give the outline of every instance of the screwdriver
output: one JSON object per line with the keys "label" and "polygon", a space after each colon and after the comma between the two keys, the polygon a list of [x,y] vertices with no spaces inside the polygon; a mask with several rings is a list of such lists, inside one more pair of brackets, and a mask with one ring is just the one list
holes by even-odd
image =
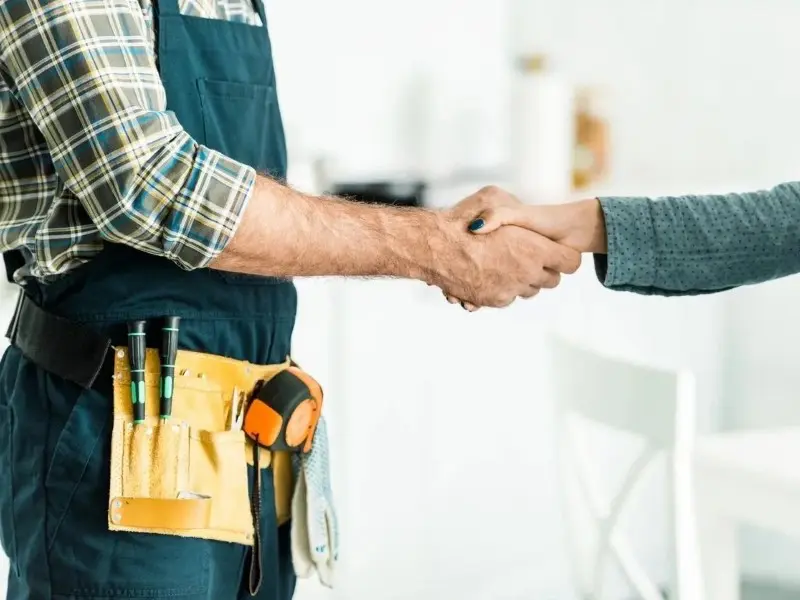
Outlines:
{"label": "screwdriver", "polygon": [[162,419],[167,419],[171,416],[173,395],[174,389],[174,378],[180,318],[176,316],[165,317],[162,338],[161,375],[160,415]]}
{"label": "screwdriver", "polygon": [[131,397],[133,408],[133,415],[134,423],[142,423],[145,419],[145,358],[146,342],[145,335],[146,321],[142,320],[128,322],[128,335],[129,361],[131,384]]}

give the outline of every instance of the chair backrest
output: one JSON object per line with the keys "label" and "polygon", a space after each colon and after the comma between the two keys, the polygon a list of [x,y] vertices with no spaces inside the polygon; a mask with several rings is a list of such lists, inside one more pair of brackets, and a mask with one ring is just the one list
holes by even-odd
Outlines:
{"label": "chair backrest", "polygon": [[679,429],[693,427],[694,381],[692,372],[661,369],[601,354],[557,335],[550,335],[551,370],[555,394],[560,408],[580,414],[588,419],[618,430],[641,436],[657,447],[671,447]]}
{"label": "chair backrest", "polygon": [[[675,539],[674,515],[676,459],[687,461],[690,443],[694,436],[694,378],[689,371],[659,369],[605,355],[556,335],[549,337],[553,394],[556,404],[560,485],[569,533],[573,567],[579,586],[585,597],[595,600],[602,598],[607,568],[611,560],[615,560],[632,588],[645,600],[662,600],[660,585],[649,576],[639,562],[618,526],[623,509],[646,469],[660,453],[668,455],[668,525],[671,540]],[[585,430],[578,429],[587,422],[602,425],[604,429],[632,435],[642,441],[641,450],[628,468],[620,486],[612,497],[603,497],[596,475],[604,469],[591,464],[596,449],[585,447]]]}

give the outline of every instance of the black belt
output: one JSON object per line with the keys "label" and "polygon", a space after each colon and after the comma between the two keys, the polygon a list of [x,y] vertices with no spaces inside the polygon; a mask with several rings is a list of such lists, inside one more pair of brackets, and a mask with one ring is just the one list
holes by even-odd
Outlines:
{"label": "black belt", "polygon": [[[93,388],[105,393],[110,391],[114,366],[114,354],[112,350],[112,337],[83,324],[72,321],[46,311],[37,305],[31,298],[21,291],[15,312],[6,334],[12,345],[16,346],[26,357],[43,369],[63,379],[73,382],[85,389]],[[113,339],[125,339],[126,326],[122,324],[122,329],[113,334]],[[299,366],[292,360],[292,366]]]}
{"label": "black belt", "polygon": [[12,344],[20,350],[22,354],[46,371],[77,384],[85,389],[101,387],[109,389],[113,370],[113,352],[110,352],[112,339],[87,326],[50,313],[37,306],[24,292],[20,292],[15,312],[6,334]]}

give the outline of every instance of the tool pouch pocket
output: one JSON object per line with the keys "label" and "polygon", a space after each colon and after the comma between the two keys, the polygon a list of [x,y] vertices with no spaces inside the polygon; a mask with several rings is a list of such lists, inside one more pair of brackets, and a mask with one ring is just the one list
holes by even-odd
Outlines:
{"label": "tool pouch pocket", "polygon": [[232,401],[220,383],[195,376],[179,376],[175,378],[172,418],[162,420],[158,417],[159,377],[157,357],[146,361],[146,422],[134,425],[128,371],[114,373],[114,405],[108,522],[109,530],[156,533],[216,540],[253,545],[253,525],[248,486],[248,446],[242,430],[228,430]]}
{"label": "tool pouch pocket", "polygon": [[244,434],[241,430],[216,432],[197,430],[191,433],[190,446],[190,454],[193,461],[188,483],[195,493],[210,496],[216,501],[211,501],[207,527],[212,531],[223,531],[238,535],[243,534],[248,541],[252,541],[253,522],[251,512],[246,465],[248,460]]}
{"label": "tool pouch pocket", "polygon": [[165,422],[135,428],[132,423],[120,420],[123,439],[121,470],[122,496],[129,498],[145,498],[168,499],[177,498],[181,491],[187,489],[189,466],[189,425]]}

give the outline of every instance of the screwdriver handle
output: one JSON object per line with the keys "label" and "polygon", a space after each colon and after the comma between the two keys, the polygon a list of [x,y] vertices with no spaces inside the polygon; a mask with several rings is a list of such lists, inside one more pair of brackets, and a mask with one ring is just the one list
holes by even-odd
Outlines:
{"label": "screwdriver handle", "polygon": [[160,415],[162,419],[166,419],[171,415],[174,390],[174,384],[175,366],[177,355],[178,340],[180,317],[171,316],[165,318],[163,329],[162,342],[161,365],[161,378]]}
{"label": "screwdriver handle", "polygon": [[128,323],[128,341],[131,387],[131,397],[134,423],[142,423],[145,419],[145,359],[146,341],[145,337],[146,321],[142,320],[137,320]]}

